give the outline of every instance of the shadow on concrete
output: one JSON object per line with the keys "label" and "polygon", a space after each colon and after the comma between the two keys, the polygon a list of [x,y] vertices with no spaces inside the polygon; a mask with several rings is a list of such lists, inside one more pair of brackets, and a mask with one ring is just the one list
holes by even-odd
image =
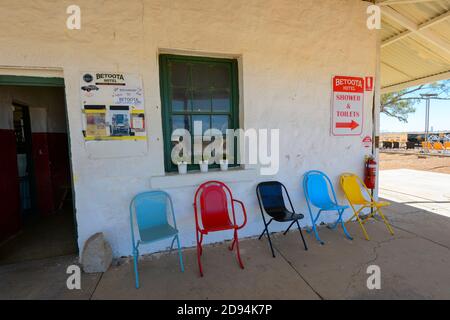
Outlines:
{"label": "shadow on concrete", "polygon": [[50,216],[28,221],[24,226],[22,231],[14,237],[0,246],[0,265],[37,260],[54,257],[77,254],[77,248],[75,226],[72,207],[69,205]]}
{"label": "shadow on concrete", "polygon": [[[203,259],[205,278],[200,278],[197,266],[195,249],[184,249],[186,272],[180,272],[176,254],[162,253],[142,257],[140,264],[141,289],[134,289],[134,277],[131,259],[121,259],[104,274],[82,275],[82,291],[69,291],[66,287],[66,267],[77,262],[74,256],[23,263],[0,267],[0,299],[37,299],[41,298],[58,299],[278,299],[450,299],[450,280],[449,273],[450,257],[449,246],[450,218],[398,203],[394,203],[384,211],[394,226],[395,235],[391,236],[381,221],[368,222],[367,229],[372,241],[365,240],[357,223],[349,223],[348,228],[353,237],[353,241],[346,239],[341,230],[335,231],[320,227],[320,234],[326,245],[320,245],[310,234],[305,237],[311,249],[304,251],[297,230],[285,236],[277,233],[274,237],[274,245],[277,251],[277,258],[272,258],[267,240],[245,239],[241,244],[245,270],[239,268],[234,254],[227,250],[228,243],[205,246]],[[369,265],[378,265],[381,269],[381,290],[368,290],[366,283],[369,276],[366,272]]]}

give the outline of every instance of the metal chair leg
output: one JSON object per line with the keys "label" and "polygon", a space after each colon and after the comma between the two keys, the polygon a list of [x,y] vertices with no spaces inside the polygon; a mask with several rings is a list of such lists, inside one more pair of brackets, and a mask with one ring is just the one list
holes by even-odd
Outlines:
{"label": "metal chair leg", "polygon": [[346,228],[342,216],[345,210],[338,211],[339,213],[339,217],[337,221],[336,222],[336,226],[339,222],[341,224],[343,231],[345,235],[348,239],[353,240],[353,238],[349,233]]}
{"label": "metal chair leg", "polygon": [[301,236],[306,252],[308,249],[308,248],[305,241],[300,225],[298,221],[299,220],[294,221],[297,223],[297,226]]}
{"label": "metal chair leg", "polygon": [[319,236],[318,231],[316,225],[317,222],[319,218],[321,213],[322,213],[322,209],[321,211],[320,209],[315,219],[313,218],[311,212],[310,214],[312,223],[312,227],[308,230],[307,228],[306,231],[309,234],[313,232],[314,232],[317,242],[318,240],[321,245],[324,245],[324,243]]}
{"label": "metal chair leg", "polygon": [[321,239],[317,230],[317,228],[315,224],[314,224],[310,230],[308,231],[307,229],[307,233],[315,232],[314,233],[315,237],[318,242],[322,245],[326,244],[321,240]]}
{"label": "metal chair leg", "polygon": [[266,226],[263,231],[259,237],[258,240],[262,240],[261,239],[264,234],[265,232],[266,234],[267,228]]}
{"label": "metal chair leg", "polygon": [[198,232],[198,231],[197,232],[197,259],[199,270],[200,276],[203,277],[203,271],[201,263],[202,248],[201,244],[202,238],[202,234],[200,239],[199,237]]}
{"label": "metal chair leg", "polygon": [[138,262],[139,252],[137,248],[134,248],[133,253],[134,259],[134,263],[135,281],[135,286],[137,290],[140,287],[139,284],[138,265]]}
{"label": "metal chair leg", "polygon": [[274,219],[270,219],[269,223],[266,224],[264,219],[264,223],[265,227],[262,233],[261,234],[258,239],[261,240],[262,237],[267,230],[268,232],[268,227],[273,220]]}
{"label": "metal chair leg", "polygon": [[236,244],[236,239],[234,238],[231,245],[227,248],[231,251],[234,249],[235,242]]}
{"label": "metal chair leg", "polygon": [[391,226],[388,221],[385,217],[380,208],[378,208],[377,211],[378,213],[381,217],[385,224],[391,235],[394,235],[394,232]]}
{"label": "metal chair leg", "polygon": [[273,258],[275,258],[275,255],[272,243],[270,236],[270,234],[267,228],[266,227],[266,231],[269,243]]}
{"label": "metal chair leg", "polygon": [[180,246],[179,236],[177,235],[176,237],[178,249],[178,253],[180,262],[180,267],[182,272],[184,272],[184,265],[182,255],[181,244]]}
{"label": "metal chair leg", "polygon": [[370,241],[369,235],[368,234],[361,219],[360,219],[359,215],[356,215],[356,218],[359,223],[361,228],[362,228],[363,233],[366,239],[366,240]]}
{"label": "metal chair leg", "polygon": [[294,220],[283,234],[284,235],[288,234],[286,233],[289,232],[290,229],[296,221],[297,220]]}
{"label": "metal chair leg", "polygon": [[241,268],[242,269],[244,269],[244,266],[240,256],[240,252],[239,247],[238,237],[237,230],[235,230],[235,240],[237,255],[238,261]]}
{"label": "metal chair leg", "polygon": [[343,231],[345,235],[349,240],[353,240],[353,237],[350,235],[345,226],[345,224],[343,220],[341,220],[341,224]]}
{"label": "metal chair leg", "polygon": [[172,238],[172,243],[171,244],[169,253],[171,253],[173,249],[174,244],[177,236],[174,236],[173,240]]}
{"label": "metal chair leg", "polygon": [[203,234],[200,234],[200,241],[199,239],[200,247],[200,255],[204,254],[203,253],[202,243],[203,239]]}

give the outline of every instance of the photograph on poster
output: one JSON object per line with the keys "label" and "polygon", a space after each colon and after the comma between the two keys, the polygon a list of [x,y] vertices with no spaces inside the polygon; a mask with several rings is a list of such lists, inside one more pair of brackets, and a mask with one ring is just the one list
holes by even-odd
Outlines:
{"label": "photograph on poster", "polygon": [[115,73],[101,72],[103,73],[89,72],[81,73],[80,94],[83,111],[83,121],[85,140],[89,141],[102,140],[146,140],[145,114],[144,109],[144,97],[141,77],[137,74]]}
{"label": "photograph on poster", "polygon": [[132,131],[136,133],[140,133],[145,132],[145,116],[142,110],[135,110],[137,111],[133,111],[131,115],[131,127]]}
{"label": "photograph on poster", "polygon": [[129,106],[110,106],[110,110],[109,108],[111,119],[111,136],[130,136],[130,131],[129,110]]}
{"label": "photograph on poster", "polygon": [[86,136],[101,137],[108,136],[108,132],[106,124],[106,109],[104,105],[87,105],[84,107],[84,111],[86,119]]}

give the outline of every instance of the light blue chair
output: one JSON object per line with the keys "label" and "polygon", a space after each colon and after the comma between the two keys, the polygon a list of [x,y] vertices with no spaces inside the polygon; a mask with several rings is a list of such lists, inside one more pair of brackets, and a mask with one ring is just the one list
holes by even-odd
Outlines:
{"label": "light blue chair", "polygon": [[[327,175],[320,171],[314,170],[305,173],[303,181],[303,187],[312,223],[312,230],[307,230],[308,233],[314,232],[316,238],[321,244],[325,243],[320,239],[316,225],[321,213],[325,211],[338,211],[338,218],[334,225],[328,228],[335,229],[341,223],[345,235],[348,239],[353,240],[346,228],[342,216],[344,212],[350,206],[343,206],[338,204],[336,194],[330,179]],[[314,216],[312,208],[313,206],[319,209],[316,215]],[[333,198],[330,197],[330,189],[333,196]]]}
{"label": "light blue chair", "polygon": [[[150,191],[139,194],[135,196],[130,205],[130,216],[131,232],[134,262],[134,267],[136,283],[136,288],[139,288],[138,260],[139,254],[139,244],[146,244],[169,238],[173,238],[170,250],[172,251],[175,240],[177,241],[181,271],[184,272],[184,268],[179,238],[172,201],[169,195],[163,191]],[[135,240],[134,223],[137,225],[140,239],[136,242]],[[174,224],[169,224],[168,219],[170,215]]]}

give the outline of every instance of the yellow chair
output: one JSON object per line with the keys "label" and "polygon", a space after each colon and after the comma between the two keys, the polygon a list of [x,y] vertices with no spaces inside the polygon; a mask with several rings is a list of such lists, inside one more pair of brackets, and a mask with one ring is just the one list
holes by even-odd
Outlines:
{"label": "yellow chair", "polygon": [[445,143],[444,141],[444,146],[445,150],[450,150],[450,141],[446,141]]}
{"label": "yellow chair", "polygon": [[427,141],[423,141],[422,144],[422,148],[425,149],[432,150],[433,148],[433,144],[432,146],[431,142]]}
{"label": "yellow chair", "polygon": [[440,151],[444,151],[445,149],[441,142],[435,142],[433,145],[434,150]]}
{"label": "yellow chair", "polygon": [[[389,223],[383,214],[381,210],[382,207],[389,206],[390,204],[389,202],[381,201],[375,201],[371,195],[369,191],[361,179],[357,175],[350,173],[345,173],[341,175],[340,182],[342,188],[349,203],[353,210],[354,214],[347,222],[353,220],[351,219],[356,218],[360,225],[367,240],[370,240],[367,232],[364,225],[370,218],[374,218],[374,214],[378,213],[384,222],[391,235],[395,235],[394,234],[393,230]],[[372,212],[365,218],[361,220],[360,215],[365,208],[373,208]],[[370,198],[370,201],[364,196],[361,190],[361,186],[365,190],[367,194]],[[356,206],[361,206],[357,211]]]}

